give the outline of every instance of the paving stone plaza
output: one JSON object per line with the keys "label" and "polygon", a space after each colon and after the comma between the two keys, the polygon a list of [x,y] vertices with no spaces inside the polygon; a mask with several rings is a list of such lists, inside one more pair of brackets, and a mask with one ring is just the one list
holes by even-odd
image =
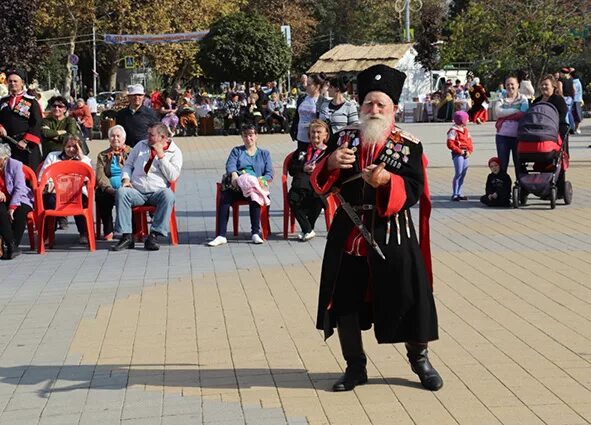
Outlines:
{"label": "paving stone plaza", "polygon": [[[436,298],[440,324],[440,340],[430,344],[431,359],[446,383],[436,394],[423,390],[408,365],[403,345],[377,345],[371,332],[364,333],[370,382],[347,393],[334,393],[329,390],[344,368],[336,336],[325,343],[314,325],[321,262],[326,233],[322,216],[317,224],[318,237],[307,243],[282,239],[282,201],[280,177],[283,158],[295,147],[287,135],[260,135],[258,145],[271,151],[276,175],[272,186],[271,237],[263,246],[250,243],[248,209],[240,210],[240,235],[218,249],[203,245],[215,236],[215,182],[220,180],[230,148],[241,143],[239,136],[178,138],[186,162],[177,189],[177,214],[181,244],[152,252],[137,249],[117,253],[108,251],[109,242],[100,241],[94,254],[79,245],[74,225],[56,235],[56,247],[42,256],[28,251],[13,261],[0,261],[0,425],[303,425],[390,424],[439,425],[570,425],[591,423],[591,151],[591,127],[582,126],[583,135],[571,137],[571,167],[566,175],[574,187],[574,204],[550,210],[548,201],[531,199],[527,207],[516,210],[483,208],[477,200],[484,192],[488,157],[495,156],[494,123],[469,127],[476,145],[466,180],[468,202],[450,202],[453,167],[444,136],[450,124],[407,124],[402,127],[421,138],[430,161],[429,175],[433,204],[431,235]],[[92,141],[92,161],[107,141]]]}

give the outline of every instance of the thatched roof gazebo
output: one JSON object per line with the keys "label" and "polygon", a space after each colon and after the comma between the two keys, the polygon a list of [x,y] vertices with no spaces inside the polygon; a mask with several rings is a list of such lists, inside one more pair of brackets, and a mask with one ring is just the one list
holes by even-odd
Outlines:
{"label": "thatched roof gazebo", "polygon": [[359,46],[348,44],[342,44],[335,47],[322,55],[317,62],[308,69],[308,73],[314,74],[322,72],[327,75],[348,74],[355,74],[373,65],[380,64],[384,64],[396,69],[400,61],[412,48],[412,44],[408,43],[402,43],[398,44],[386,44],[364,45]]}

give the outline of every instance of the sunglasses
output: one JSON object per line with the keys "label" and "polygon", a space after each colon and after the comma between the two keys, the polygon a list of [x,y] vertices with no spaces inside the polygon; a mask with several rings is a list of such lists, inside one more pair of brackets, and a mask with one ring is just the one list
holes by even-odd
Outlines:
{"label": "sunglasses", "polygon": [[51,105],[51,108],[66,108],[66,106],[62,104],[55,104]]}

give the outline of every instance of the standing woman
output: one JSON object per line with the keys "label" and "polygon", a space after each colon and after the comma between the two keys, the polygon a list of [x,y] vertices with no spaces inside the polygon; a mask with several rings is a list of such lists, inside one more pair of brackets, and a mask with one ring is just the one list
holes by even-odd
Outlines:
{"label": "standing woman", "polygon": [[557,93],[557,82],[555,78],[552,74],[546,74],[540,82],[540,93],[542,94],[533,101],[534,104],[542,101],[550,103],[555,106],[559,114],[559,133],[564,143],[567,143],[565,149],[568,153],[568,142],[569,124],[567,120],[568,108],[564,97]]}
{"label": "standing woman", "polygon": [[43,119],[41,128],[42,138],[43,159],[45,159],[50,152],[57,151],[61,151],[64,142],[69,135],[79,135],[78,127],[75,119],[71,117],[66,116],[67,108],[67,100],[62,96],[55,96],[50,98],[48,103],[50,107],[50,115]]}
{"label": "standing woman", "polygon": [[128,145],[125,144],[126,136],[124,128],[119,124],[110,128],[108,132],[108,136],[110,147],[98,154],[96,170],[96,185],[95,196],[97,208],[97,215],[100,217],[103,224],[104,236],[104,240],[113,240],[113,216],[112,211],[115,204],[116,191],[121,187],[121,179],[123,167],[131,149]]}
{"label": "standing woman", "polygon": [[32,210],[33,202],[33,197],[31,189],[26,185],[23,170],[23,164],[19,161],[11,158],[11,152],[9,144],[0,144],[0,258],[9,260],[14,258],[20,254],[19,245],[23,235],[26,223],[26,216]]}
{"label": "standing woman", "polygon": [[502,97],[495,105],[495,113],[497,118],[496,127],[497,131],[496,136],[496,143],[497,155],[501,162],[501,168],[503,172],[507,172],[510,156],[512,153],[516,179],[518,176],[517,136],[518,123],[529,107],[528,99],[518,91],[519,84],[517,77],[513,75],[509,75],[505,81],[506,96]]}
{"label": "standing woman", "polygon": [[348,126],[359,122],[357,106],[352,102],[346,99],[344,95],[347,91],[347,85],[343,78],[337,77],[329,79],[328,93],[332,100],[326,100],[319,106],[319,118],[325,122],[329,123],[332,134],[333,134]]}
{"label": "standing woman", "polygon": [[323,101],[321,98],[321,90],[325,82],[324,74],[314,74],[307,78],[306,93],[299,97],[296,104],[296,112],[291,125],[290,134],[293,140],[298,142],[298,149],[302,149],[306,148],[309,142],[308,130],[310,122],[314,119],[318,117],[318,103]]}
{"label": "standing woman", "polygon": [[27,94],[24,89],[25,72],[21,70],[8,70],[7,77],[9,96],[0,99],[0,137],[10,136],[17,141],[17,145],[10,144],[12,158],[17,160],[35,170],[41,162],[41,152],[40,148],[42,115],[40,106],[35,97]]}

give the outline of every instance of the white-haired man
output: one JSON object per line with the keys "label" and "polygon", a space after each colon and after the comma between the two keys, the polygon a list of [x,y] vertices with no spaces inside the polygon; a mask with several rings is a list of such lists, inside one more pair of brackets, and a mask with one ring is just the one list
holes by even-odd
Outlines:
{"label": "white-haired man", "polygon": [[[395,112],[406,75],[385,65],[376,65],[360,73],[357,78],[360,101],[361,128],[345,128],[333,136],[326,159],[319,163],[311,177],[311,182],[318,194],[333,193],[342,201],[330,228],[323,261],[316,328],[324,330],[326,339],[337,329],[343,355],[347,363],[346,373],[333,385],[333,391],[347,391],[367,382],[366,359],[362,343],[361,331],[373,327],[378,344],[405,342],[411,367],[425,388],[434,391],[441,388],[443,381],[428,359],[427,343],[438,338],[437,314],[432,292],[428,230],[428,218],[430,207],[422,146],[418,140],[395,127]],[[409,209],[421,199],[421,245],[417,240]]]}

